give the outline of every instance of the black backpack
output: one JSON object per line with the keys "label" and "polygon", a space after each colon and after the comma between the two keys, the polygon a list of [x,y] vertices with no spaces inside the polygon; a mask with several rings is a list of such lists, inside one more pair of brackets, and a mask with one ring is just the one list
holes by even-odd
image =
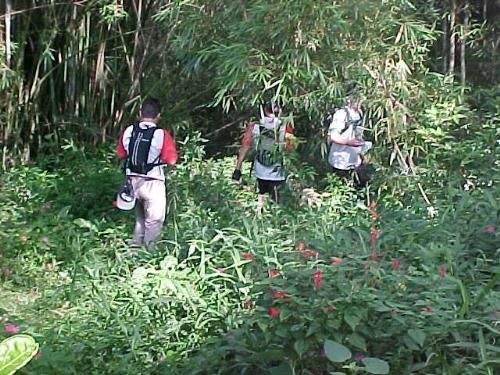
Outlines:
{"label": "black backpack", "polygon": [[155,131],[159,129],[159,128],[155,126],[142,129],[138,124],[134,124],[130,141],[128,148],[128,155],[126,163],[126,167],[133,173],[145,175],[155,167],[163,164],[159,162],[159,157],[152,163],[148,163],[148,157]]}

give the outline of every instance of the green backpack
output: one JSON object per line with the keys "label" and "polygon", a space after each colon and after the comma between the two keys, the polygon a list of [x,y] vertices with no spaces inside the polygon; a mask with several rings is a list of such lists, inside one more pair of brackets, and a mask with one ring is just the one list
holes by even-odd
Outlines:
{"label": "green backpack", "polygon": [[255,149],[255,159],[264,166],[269,167],[274,166],[278,164],[282,165],[284,161],[284,132],[283,126],[285,125],[280,124],[276,127],[269,129],[261,124],[254,124],[259,127],[258,135],[254,135]]}

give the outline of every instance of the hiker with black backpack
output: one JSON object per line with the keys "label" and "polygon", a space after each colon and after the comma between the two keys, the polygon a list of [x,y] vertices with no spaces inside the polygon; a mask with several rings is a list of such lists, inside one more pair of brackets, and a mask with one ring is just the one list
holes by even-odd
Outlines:
{"label": "hiker with black backpack", "polygon": [[252,162],[254,173],[257,179],[258,201],[259,208],[263,206],[266,194],[270,195],[271,199],[275,202],[279,202],[279,189],[286,179],[286,173],[284,165],[284,152],[291,150],[292,146],[291,139],[293,135],[293,130],[290,126],[283,123],[280,117],[281,112],[281,108],[277,102],[269,102],[261,105],[261,119],[257,122],[250,122],[247,127],[241,143],[241,147],[237,158],[235,170],[232,175],[232,180],[237,183],[240,181],[242,164],[246,158],[248,153],[253,150],[255,154]]}
{"label": "hiker with black backpack", "polygon": [[132,244],[143,245],[148,249],[152,246],[159,236],[165,219],[166,209],[166,197],[165,176],[162,165],[175,165],[178,157],[175,143],[169,132],[165,129],[158,127],[161,107],[159,102],[152,98],[146,98],[142,104],[140,112],[140,120],[136,123],[128,126],[120,136],[117,146],[117,156],[121,159],[125,159],[125,167],[126,179],[122,189],[117,195],[117,208],[128,210],[135,208],[135,223]]}
{"label": "hiker with black backpack", "polygon": [[362,125],[363,119],[362,111],[355,95],[351,93],[348,99],[345,107],[338,109],[327,119],[328,133],[328,140],[330,147],[328,158],[328,162],[335,174],[342,179],[354,179],[354,183],[356,187],[364,187],[369,182],[370,178],[363,154],[371,148],[372,143],[368,141],[363,141],[362,137],[363,129]]}

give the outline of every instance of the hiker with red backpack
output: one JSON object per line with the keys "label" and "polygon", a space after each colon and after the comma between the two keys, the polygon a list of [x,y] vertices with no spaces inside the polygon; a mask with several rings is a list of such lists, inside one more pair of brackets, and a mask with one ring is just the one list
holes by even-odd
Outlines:
{"label": "hiker with red backpack", "polygon": [[254,151],[253,169],[257,179],[258,201],[259,208],[263,206],[266,194],[270,195],[271,199],[275,202],[279,202],[279,187],[284,184],[286,177],[286,172],[284,164],[284,152],[291,150],[293,146],[291,142],[293,135],[293,129],[288,125],[283,123],[280,117],[281,113],[281,108],[277,102],[269,102],[261,105],[261,119],[257,122],[250,122],[247,127],[242,140],[239,154],[237,158],[235,169],[232,175],[232,180],[237,183],[240,181],[242,164],[249,152]]}
{"label": "hiker with red backpack", "polygon": [[162,165],[175,165],[178,157],[175,143],[169,132],[165,129],[158,127],[160,116],[161,105],[156,99],[148,98],[142,103],[139,122],[129,126],[124,130],[119,139],[116,152],[118,157],[125,160],[125,166],[126,180],[117,197],[117,207],[124,210],[130,210],[135,208],[135,223],[132,244],[143,245],[148,249],[152,246],[159,236],[165,219],[166,209],[166,197],[165,176]]}

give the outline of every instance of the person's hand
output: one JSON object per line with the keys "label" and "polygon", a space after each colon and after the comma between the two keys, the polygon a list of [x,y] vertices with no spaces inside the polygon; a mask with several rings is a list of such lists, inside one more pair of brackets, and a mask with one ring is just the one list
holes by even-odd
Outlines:
{"label": "person's hand", "polygon": [[232,175],[232,180],[237,183],[239,183],[241,178],[241,170],[237,169],[235,169]]}
{"label": "person's hand", "polygon": [[365,143],[362,141],[357,139],[353,139],[347,142],[348,145],[354,147],[362,146]]}

